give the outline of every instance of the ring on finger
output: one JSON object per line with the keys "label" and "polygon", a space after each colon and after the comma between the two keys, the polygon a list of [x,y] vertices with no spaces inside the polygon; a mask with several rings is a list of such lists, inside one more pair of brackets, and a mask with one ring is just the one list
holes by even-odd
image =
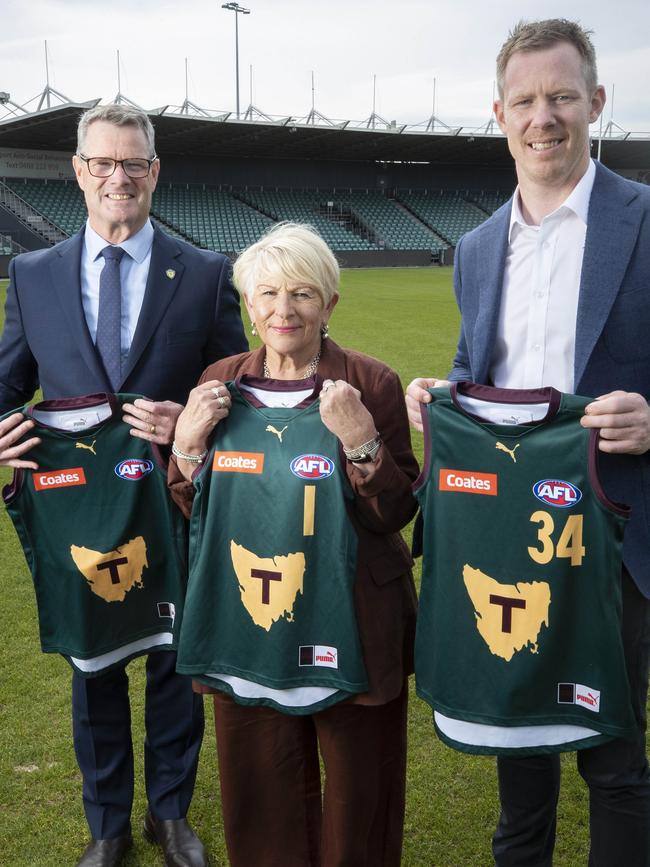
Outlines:
{"label": "ring on finger", "polygon": [[219,408],[223,409],[227,407],[227,398],[221,395],[217,397],[217,401]]}
{"label": "ring on finger", "polygon": [[150,427],[150,432],[152,435],[156,433],[156,426],[155,424],[151,424]]}
{"label": "ring on finger", "polygon": [[213,394],[218,398],[221,396],[220,388],[218,387],[213,387],[210,389]]}

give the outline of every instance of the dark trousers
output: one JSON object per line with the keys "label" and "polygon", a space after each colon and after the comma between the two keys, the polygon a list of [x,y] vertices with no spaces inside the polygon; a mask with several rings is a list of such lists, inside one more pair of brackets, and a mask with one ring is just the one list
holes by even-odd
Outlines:
{"label": "dark trousers", "polygon": [[[224,827],[230,867],[400,867],[405,797],[407,688],[398,698],[381,706],[337,705],[311,716],[290,716],[265,707],[241,707],[226,695],[216,694],[214,700]],[[319,760],[319,746],[325,773],[325,784],[322,799]]]}
{"label": "dark trousers", "polygon": [[[637,735],[631,739],[617,739],[599,746],[577,752],[578,770],[589,787],[590,841],[589,867],[650,867],[650,774],[646,753],[646,707],[650,653],[650,601],[644,598],[624,569],[622,580],[623,610],[622,636],[633,707],[637,723]],[[520,758],[499,757],[497,761],[501,813],[493,841],[493,852],[497,867],[551,867],[555,837],[556,813],[560,782],[559,755]]]}
{"label": "dark trousers", "polygon": [[[119,668],[94,678],[82,678],[74,673],[72,683],[72,718],[75,751],[83,779],[83,804],[92,836],[96,839],[113,838],[128,833],[133,798],[134,778],[128,679],[125,668]],[[192,795],[204,725],[202,699],[193,693],[190,679],[175,672],[176,654],[167,650],[149,654],[146,665],[145,724],[145,781],[149,807],[157,819],[183,818],[187,813]]]}

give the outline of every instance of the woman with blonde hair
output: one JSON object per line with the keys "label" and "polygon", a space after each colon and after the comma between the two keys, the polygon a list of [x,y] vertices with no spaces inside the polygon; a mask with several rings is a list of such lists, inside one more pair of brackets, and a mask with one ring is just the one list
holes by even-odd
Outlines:
{"label": "woman with blonde hair", "polygon": [[[398,376],[381,362],[353,350],[342,349],[329,338],[329,321],[338,300],[339,267],[327,244],[308,225],[279,224],[241,254],[234,267],[234,280],[262,343],[259,349],[216,362],[205,371],[177,423],[170,483],[175,498],[191,518],[191,568],[179,650],[179,670],[194,676],[195,690],[213,694],[226,844],[232,867],[400,867],[404,811],[406,748],[407,675],[411,672],[416,600],[409,553],[399,533],[415,513],[411,484],[419,470],[412,452],[404,400]],[[326,774],[321,794],[319,749]]]}

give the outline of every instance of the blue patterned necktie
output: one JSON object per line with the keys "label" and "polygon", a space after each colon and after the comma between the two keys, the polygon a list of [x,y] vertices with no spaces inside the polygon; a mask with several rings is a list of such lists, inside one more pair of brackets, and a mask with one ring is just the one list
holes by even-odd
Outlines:
{"label": "blue patterned necktie", "polygon": [[109,245],[100,252],[106,261],[100,275],[99,288],[99,303],[96,338],[96,346],[111,384],[113,391],[117,391],[121,383],[121,293],[120,262],[125,252],[121,247]]}

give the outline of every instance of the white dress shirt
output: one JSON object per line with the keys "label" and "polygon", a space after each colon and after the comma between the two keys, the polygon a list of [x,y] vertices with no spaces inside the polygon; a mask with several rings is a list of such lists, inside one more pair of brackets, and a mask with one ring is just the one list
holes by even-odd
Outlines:
{"label": "white dress shirt", "polygon": [[[123,365],[131,345],[142,306],[149,269],[154,233],[152,222],[148,219],[144,226],[136,233],[118,245],[126,252],[120,263],[121,295],[121,352]],[[93,343],[96,339],[97,321],[99,306],[99,289],[100,275],[105,263],[101,251],[108,245],[107,241],[97,234],[87,221],[81,257],[81,271],[80,278],[82,303],[87,324]]]}
{"label": "white dress shirt", "polygon": [[577,308],[589,203],[595,175],[595,165],[590,159],[587,171],[562,205],[544,218],[539,226],[527,224],[521,212],[519,187],[515,192],[510,220],[509,241],[495,344],[493,350],[490,378],[497,387],[516,388],[532,388],[552,386],[561,391],[572,393],[574,389],[574,360]]}

